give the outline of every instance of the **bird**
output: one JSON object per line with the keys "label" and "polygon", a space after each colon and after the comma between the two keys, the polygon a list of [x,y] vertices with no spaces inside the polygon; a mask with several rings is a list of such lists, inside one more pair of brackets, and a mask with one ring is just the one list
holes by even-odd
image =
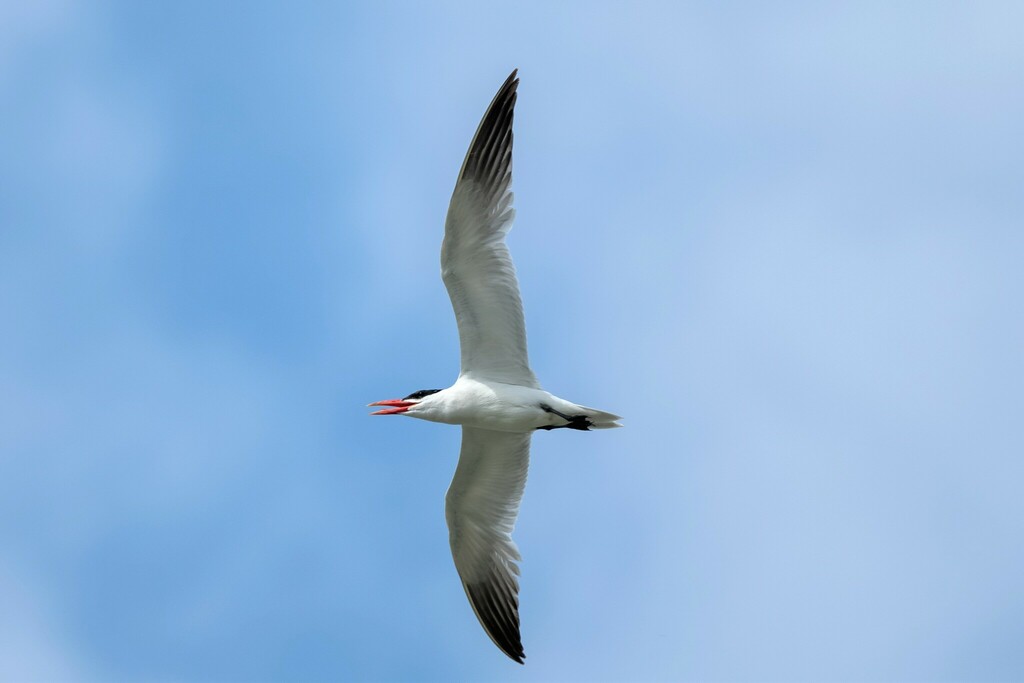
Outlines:
{"label": "bird", "polygon": [[518,564],[522,558],[511,537],[526,483],[531,437],[536,430],[568,429],[582,431],[621,427],[619,416],[564,400],[542,389],[528,361],[524,313],[515,269],[505,239],[514,219],[511,179],[514,111],[519,83],[518,70],[513,70],[495,95],[477,129],[460,170],[448,209],[441,252],[441,275],[451,300],[459,332],[461,363],[459,378],[448,389],[420,389],[400,399],[381,400],[368,405],[382,408],[371,415],[397,415],[462,426],[461,450],[454,477],[446,495],[445,511],[453,560],[470,604],[481,625],[496,646],[518,664],[524,664],[525,654],[520,635]]}

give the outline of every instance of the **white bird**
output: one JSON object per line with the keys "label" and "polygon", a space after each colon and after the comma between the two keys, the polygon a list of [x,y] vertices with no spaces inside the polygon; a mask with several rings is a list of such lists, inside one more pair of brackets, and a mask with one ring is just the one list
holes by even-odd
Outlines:
{"label": "white bird", "polygon": [[400,415],[463,426],[460,460],[446,497],[446,516],[454,561],[473,610],[492,641],[508,656],[522,665],[525,654],[521,643],[518,607],[518,581],[520,554],[511,536],[526,482],[531,437],[534,430],[567,428],[583,431],[621,426],[616,415],[568,402],[543,390],[529,365],[523,312],[515,270],[504,239],[514,220],[511,190],[512,123],[518,83],[517,72],[513,71],[495,96],[476,131],[458,177],[448,211],[441,254],[441,273],[454,309],[461,345],[461,371],[456,383],[444,390],[419,390],[401,399],[378,401],[369,405],[386,407],[372,415]]}

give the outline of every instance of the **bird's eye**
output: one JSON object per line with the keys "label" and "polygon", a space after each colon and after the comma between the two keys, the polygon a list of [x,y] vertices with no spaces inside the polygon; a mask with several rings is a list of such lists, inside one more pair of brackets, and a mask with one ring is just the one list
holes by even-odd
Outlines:
{"label": "bird's eye", "polygon": [[441,390],[420,390],[412,393],[403,400],[411,400],[409,399],[418,400],[422,399],[425,397],[439,392]]}

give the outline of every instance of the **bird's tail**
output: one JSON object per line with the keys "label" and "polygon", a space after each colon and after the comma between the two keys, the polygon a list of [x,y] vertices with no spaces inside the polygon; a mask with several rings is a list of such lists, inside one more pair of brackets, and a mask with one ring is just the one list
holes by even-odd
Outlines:
{"label": "bird's tail", "polygon": [[589,429],[607,429],[620,427],[624,426],[617,421],[623,419],[619,416],[611,413],[598,410],[587,407],[582,407],[584,413],[590,422]]}

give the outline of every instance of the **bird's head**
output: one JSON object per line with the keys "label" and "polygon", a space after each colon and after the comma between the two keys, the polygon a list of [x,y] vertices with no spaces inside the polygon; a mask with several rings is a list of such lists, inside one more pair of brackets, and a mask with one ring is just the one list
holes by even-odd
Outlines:
{"label": "bird's head", "polygon": [[392,399],[380,401],[368,404],[370,407],[381,406],[387,408],[371,413],[371,415],[392,415],[405,413],[428,397],[441,391],[437,389],[430,390],[421,390],[414,392],[403,399]]}

